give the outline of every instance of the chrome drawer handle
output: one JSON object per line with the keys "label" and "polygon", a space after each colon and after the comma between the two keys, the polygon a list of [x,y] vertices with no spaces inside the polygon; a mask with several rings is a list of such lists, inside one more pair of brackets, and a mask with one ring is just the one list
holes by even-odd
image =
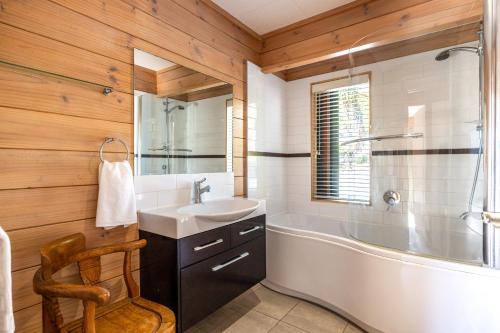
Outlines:
{"label": "chrome drawer handle", "polygon": [[262,226],[256,226],[252,228],[247,230],[241,231],[240,230],[239,235],[243,235],[259,230],[263,228]]}
{"label": "chrome drawer handle", "polygon": [[218,239],[214,241],[207,244],[201,246],[197,246],[192,249],[195,251],[199,251],[215,245],[219,244],[223,242],[223,239]]}
{"label": "chrome drawer handle", "polygon": [[212,267],[212,271],[214,271],[214,272],[219,270],[240,260],[248,256],[249,254],[249,252],[245,252],[243,253],[237,257],[223,264],[220,264],[216,266]]}

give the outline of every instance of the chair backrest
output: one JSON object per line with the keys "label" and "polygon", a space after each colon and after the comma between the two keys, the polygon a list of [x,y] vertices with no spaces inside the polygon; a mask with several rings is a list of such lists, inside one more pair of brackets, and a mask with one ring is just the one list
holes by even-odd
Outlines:
{"label": "chair backrest", "polygon": [[41,264],[42,276],[44,280],[50,279],[53,274],[64,267],[72,263],[70,257],[86,249],[85,242],[85,236],[81,233],[77,233],[52,241],[41,248]]}

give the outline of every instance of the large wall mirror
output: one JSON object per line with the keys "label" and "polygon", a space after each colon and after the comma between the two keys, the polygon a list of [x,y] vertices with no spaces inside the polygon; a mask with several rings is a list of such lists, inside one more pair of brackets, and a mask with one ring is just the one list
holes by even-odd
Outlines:
{"label": "large wall mirror", "polygon": [[135,175],[146,175],[228,172],[232,170],[232,105],[233,89],[232,85],[207,75],[140,50],[134,49],[134,122],[136,155],[135,156]]}

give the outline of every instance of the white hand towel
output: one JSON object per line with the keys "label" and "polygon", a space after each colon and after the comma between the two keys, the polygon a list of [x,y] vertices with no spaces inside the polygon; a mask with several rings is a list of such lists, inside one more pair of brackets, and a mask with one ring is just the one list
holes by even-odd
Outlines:
{"label": "white hand towel", "polygon": [[13,314],[12,299],[11,261],[11,254],[10,241],[5,231],[0,226],[0,333],[10,333],[14,332],[15,327]]}
{"label": "white hand towel", "polygon": [[116,162],[111,162],[105,161],[100,165],[99,174],[99,191],[96,218],[96,226],[109,229],[121,225],[126,226],[130,224],[137,223],[136,203],[132,170],[128,161]]}

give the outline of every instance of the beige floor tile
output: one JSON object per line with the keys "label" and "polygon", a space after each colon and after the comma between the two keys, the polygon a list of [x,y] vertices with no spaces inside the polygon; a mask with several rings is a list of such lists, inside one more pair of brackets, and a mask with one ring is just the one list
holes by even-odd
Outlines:
{"label": "beige floor tile", "polygon": [[183,332],[185,333],[205,333],[204,331],[200,329],[196,324],[195,326],[194,326],[190,328],[186,331]]}
{"label": "beige floor tile", "polygon": [[271,329],[270,333],[307,333],[307,332],[295,327],[283,322],[279,322],[276,326]]}
{"label": "beige floor tile", "polygon": [[235,311],[226,305],[216,311],[195,325],[194,328],[206,333],[218,333],[222,332],[238,321],[244,315],[240,313]]}
{"label": "beige floor tile", "polygon": [[248,312],[249,310],[253,310],[274,318],[277,319],[281,319],[298,303],[297,299],[275,292],[263,286],[259,287],[261,288],[252,289],[246,292],[231,302],[229,306],[236,311],[244,313]]}
{"label": "beige floor tile", "polygon": [[357,327],[353,325],[349,324],[347,324],[349,325],[345,328],[344,333],[364,333],[364,331]]}
{"label": "beige floor tile", "polygon": [[225,333],[266,333],[270,331],[278,322],[277,320],[255,311],[250,311],[239,319],[234,323],[230,327],[223,331]]}
{"label": "beige floor tile", "polygon": [[283,318],[283,321],[297,327],[309,332],[320,333],[342,333],[347,324],[345,320],[331,312],[323,308],[301,301]]}

